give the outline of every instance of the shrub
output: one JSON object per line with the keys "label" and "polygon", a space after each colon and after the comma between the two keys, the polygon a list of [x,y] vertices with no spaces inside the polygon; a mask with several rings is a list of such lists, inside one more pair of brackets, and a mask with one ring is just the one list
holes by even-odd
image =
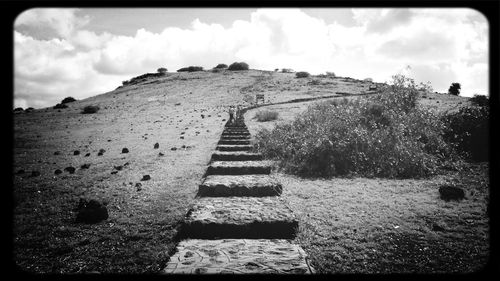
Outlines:
{"label": "shrub", "polygon": [[233,62],[228,68],[228,70],[235,71],[243,70],[247,70],[249,69],[249,65],[247,63],[243,62]]}
{"label": "shrub", "polygon": [[269,121],[276,120],[278,116],[278,112],[274,111],[264,110],[256,113],[255,118],[260,122],[264,122]]}
{"label": "shrub", "polygon": [[307,72],[303,71],[299,72],[296,73],[296,78],[305,78],[310,76],[311,75]]}
{"label": "shrub", "polygon": [[17,107],[19,108],[15,108],[14,111],[15,112],[25,111],[24,110],[22,107]]}
{"label": "shrub", "polygon": [[225,64],[219,64],[213,69],[224,69],[229,67]]}
{"label": "shrub", "polygon": [[355,175],[371,177],[408,178],[432,175],[453,156],[453,150],[443,139],[444,123],[432,111],[416,108],[416,89],[413,80],[395,75],[393,85],[384,89],[384,93],[365,99],[348,100],[344,99],[327,102],[312,106],[290,123],[278,124],[272,131],[262,130],[256,136],[255,148],[268,158],[278,160],[279,165],[285,172],[302,176],[325,177]]}
{"label": "shrub", "polygon": [[473,106],[469,107],[463,107],[457,112],[446,115],[442,118],[446,125],[446,128],[444,134],[444,139],[448,142],[453,145],[455,149],[466,157],[475,162],[488,161],[489,151],[489,108],[484,106]]}
{"label": "shrub", "polygon": [[461,86],[460,83],[452,83],[448,90],[448,93],[452,95],[458,96],[460,93]]}
{"label": "shrub", "polygon": [[61,104],[57,104],[52,108],[57,109],[61,109],[69,107],[65,104],[59,103]]}
{"label": "shrub", "polygon": [[76,101],[77,100],[72,97],[67,97],[65,98],[60,102],[63,104],[64,104]]}
{"label": "shrub", "polygon": [[333,78],[336,77],[335,73],[333,72],[326,72],[326,76],[329,77]]}
{"label": "shrub", "polygon": [[34,108],[33,107],[29,107],[24,111],[29,112],[30,112],[34,110]]}
{"label": "shrub", "polygon": [[366,78],[362,81],[369,82],[373,82],[373,79],[371,78]]}
{"label": "shrub", "polygon": [[84,107],[82,113],[85,114],[90,114],[95,113],[100,109],[99,106],[89,105]]}
{"label": "shrub", "polygon": [[475,95],[469,99],[474,105],[482,107],[489,106],[489,100],[488,96],[482,95]]}
{"label": "shrub", "polygon": [[163,68],[158,68],[157,71],[159,73],[164,74],[168,71],[167,68],[165,68],[161,67]]}
{"label": "shrub", "polygon": [[291,73],[294,71],[291,69],[287,68],[283,68],[282,71],[282,73]]}
{"label": "shrub", "polygon": [[197,66],[188,66],[190,67],[185,67],[177,70],[177,72],[188,72],[203,71],[203,67]]}

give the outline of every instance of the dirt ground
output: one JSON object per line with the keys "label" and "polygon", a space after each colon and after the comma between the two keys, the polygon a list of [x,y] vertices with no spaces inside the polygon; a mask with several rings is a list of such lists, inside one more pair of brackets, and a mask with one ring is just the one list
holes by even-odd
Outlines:
{"label": "dirt ground", "polygon": [[[14,114],[13,181],[13,262],[19,270],[36,273],[155,273],[163,268],[175,247],[177,229],[194,197],[227,117],[227,104],[247,105],[254,101],[255,93],[264,93],[268,101],[277,102],[299,98],[329,95],[339,92],[361,93],[367,89],[368,83],[346,81],[340,78],[295,78],[294,74],[275,73],[251,70],[242,72],[221,72],[170,73],[164,77],[120,88],[104,94],[68,104],[69,108],[59,110],[50,108]],[[285,196],[300,219],[300,233],[297,240],[312,257],[313,263],[322,272],[400,272],[425,255],[401,255],[402,251],[416,251],[417,244],[424,251],[439,253],[443,249],[448,249],[457,262],[453,267],[444,268],[442,260],[431,260],[415,265],[415,271],[469,271],[478,268],[487,257],[488,220],[485,216],[488,187],[486,168],[482,166],[477,171],[477,180],[467,190],[472,192],[466,200],[458,203],[443,203],[437,197],[436,185],[447,177],[419,181],[396,181],[365,179],[303,180],[280,174]],[[75,222],[75,209],[80,198],[96,198],[107,203],[109,218],[103,222],[88,225]],[[286,121],[305,108],[305,104],[284,105],[278,121]],[[258,124],[247,116],[247,124],[253,135],[260,126],[272,126],[273,122]],[[80,114],[85,105],[97,105],[101,108],[96,114]],[[68,165],[77,169],[73,175],[64,170]],[[446,231],[431,230],[434,223]],[[394,249],[383,254],[383,249],[391,245]],[[144,175],[150,175],[151,180],[141,181]],[[32,171],[40,171],[40,176],[31,176]],[[97,156],[100,149],[106,150],[102,156]],[[56,169],[64,171],[59,175],[53,174]],[[379,263],[373,263],[365,257],[376,259]],[[129,153],[122,153],[122,148],[129,148]],[[473,257],[479,262],[469,263]],[[439,100],[428,100],[433,105]]]}

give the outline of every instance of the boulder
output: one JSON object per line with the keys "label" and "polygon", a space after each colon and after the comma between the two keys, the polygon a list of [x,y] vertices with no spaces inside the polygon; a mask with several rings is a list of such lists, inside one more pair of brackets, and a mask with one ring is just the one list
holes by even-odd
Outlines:
{"label": "boulder", "polygon": [[76,222],[81,222],[90,224],[99,222],[108,218],[108,212],[106,206],[100,202],[96,200],[92,199],[88,200],[84,199],[80,199],[79,206],[78,204],[77,211]]}
{"label": "boulder", "polygon": [[158,149],[159,147],[159,143],[155,143],[154,145],[154,149]]}
{"label": "boulder", "polygon": [[63,170],[69,172],[71,174],[73,174],[75,172],[75,168],[70,166],[68,167],[67,167]]}
{"label": "boulder", "polygon": [[440,197],[441,199],[446,201],[455,200],[461,200],[465,198],[465,193],[463,189],[453,186],[448,185],[444,185],[439,188]]}
{"label": "boulder", "polygon": [[122,153],[128,153],[129,152],[128,148],[123,148],[122,151]]}

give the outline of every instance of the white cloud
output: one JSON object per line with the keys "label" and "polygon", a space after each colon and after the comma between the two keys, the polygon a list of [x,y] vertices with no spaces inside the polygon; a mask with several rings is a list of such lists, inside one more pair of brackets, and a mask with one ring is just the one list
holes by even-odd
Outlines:
{"label": "white cloud", "polygon": [[249,21],[237,20],[228,29],[218,24],[206,24],[195,18],[189,28],[166,27],[161,33],[153,33],[144,28],[138,30],[134,36],[119,36],[107,33],[98,34],[84,28],[91,18],[79,16],[76,9],[35,9],[24,12],[15,22],[15,100],[19,105],[25,102],[30,106],[51,106],[69,94],[79,99],[114,89],[124,80],[143,73],[155,71],[161,65],[172,71],[184,66],[197,65],[210,68],[219,63],[231,63],[235,61],[245,61],[254,69],[290,68],[308,71],[314,74],[332,70],[339,75],[361,78],[371,77],[378,81],[388,81],[393,74],[406,65],[412,65],[411,75],[417,80],[431,81],[437,91],[446,91],[451,82],[461,82],[463,94],[470,95],[474,92],[487,93],[487,21],[474,10],[460,9],[352,9],[357,25],[348,27],[335,23],[327,25],[322,19],[312,17],[298,9],[260,9],[252,13]]}

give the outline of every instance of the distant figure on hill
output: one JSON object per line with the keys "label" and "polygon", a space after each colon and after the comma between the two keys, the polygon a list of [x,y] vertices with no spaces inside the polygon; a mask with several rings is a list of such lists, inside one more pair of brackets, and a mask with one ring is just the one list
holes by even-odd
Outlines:
{"label": "distant figure on hill", "polygon": [[234,111],[233,106],[230,106],[229,111],[229,124],[232,124],[234,121]]}
{"label": "distant figure on hill", "polygon": [[241,108],[239,104],[236,108],[236,120],[240,121],[242,118]]}

